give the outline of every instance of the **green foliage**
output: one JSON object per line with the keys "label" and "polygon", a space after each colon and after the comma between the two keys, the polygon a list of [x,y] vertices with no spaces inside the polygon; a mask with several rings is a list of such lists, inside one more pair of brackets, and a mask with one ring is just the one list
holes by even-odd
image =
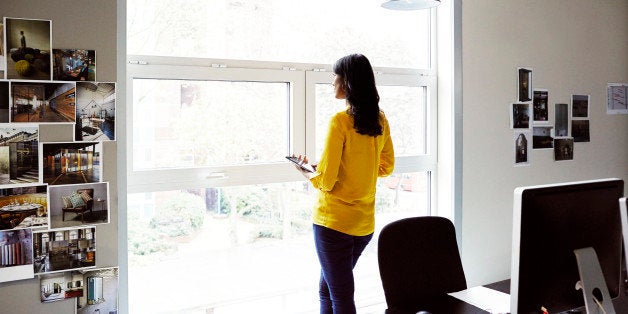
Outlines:
{"label": "green foliage", "polygon": [[201,227],[204,221],[205,204],[202,198],[196,195],[185,193],[180,193],[175,196],[168,199],[162,205],[157,207],[155,216],[151,220],[149,226],[159,233],[171,237],[188,235]]}

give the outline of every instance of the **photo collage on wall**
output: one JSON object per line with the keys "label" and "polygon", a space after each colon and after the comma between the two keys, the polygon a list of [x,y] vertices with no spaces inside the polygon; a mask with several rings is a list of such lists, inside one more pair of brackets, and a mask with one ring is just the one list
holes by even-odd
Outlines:
{"label": "photo collage on wall", "polygon": [[515,166],[525,166],[530,165],[530,154],[533,150],[552,149],[554,153],[554,161],[568,161],[574,159],[574,142],[590,142],[589,106],[590,102],[590,95],[584,94],[572,94],[569,103],[554,103],[554,124],[550,122],[549,90],[541,88],[533,88],[533,69],[528,67],[517,67],[517,101],[510,104],[510,128],[514,130],[513,143],[513,158]]}
{"label": "photo collage on wall", "polygon": [[[98,225],[110,223],[110,205],[109,182],[103,182],[103,158],[102,142],[115,141],[116,105],[116,82],[97,82],[96,67],[96,51],[83,48],[57,48],[53,46],[52,20],[4,17],[0,22],[0,151],[0,283],[10,281],[40,277],[41,302],[45,303],[72,298],[76,299],[78,310],[105,302],[117,301],[117,267],[96,270]],[[74,124],[71,142],[40,142],[39,128],[41,124]]]}

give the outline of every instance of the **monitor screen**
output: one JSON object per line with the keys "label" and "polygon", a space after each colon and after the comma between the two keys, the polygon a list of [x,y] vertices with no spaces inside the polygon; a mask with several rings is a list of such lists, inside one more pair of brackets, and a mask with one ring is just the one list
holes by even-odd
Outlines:
{"label": "monitor screen", "polygon": [[587,247],[593,247],[597,255],[611,298],[616,298],[619,294],[622,257],[622,236],[621,221],[618,201],[623,195],[623,180],[608,179],[516,188],[514,192],[512,257],[511,272],[511,309],[514,314],[541,313],[541,306],[551,313],[558,313],[579,308],[585,306],[582,290],[575,290],[576,282],[580,279],[574,250]]}

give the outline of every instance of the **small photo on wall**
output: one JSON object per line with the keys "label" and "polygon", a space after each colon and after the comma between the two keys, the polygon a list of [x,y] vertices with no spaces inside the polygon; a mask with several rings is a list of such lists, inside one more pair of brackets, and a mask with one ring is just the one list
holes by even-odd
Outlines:
{"label": "small photo on wall", "polygon": [[565,137],[569,136],[569,111],[568,104],[558,103],[555,106],[555,137]]}
{"label": "small photo on wall", "polygon": [[64,228],[75,227],[81,225],[91,225],[105,223],[109,223],[109,197],[108,182],[96,183],[61,185],[50,186],[49,198],[50,210],[50,224],[51,228]]}
{"label": "small photo on wall", "polygon": [[0,80],[0,123],[9,123],[9,113],[10,93],[10,85],[9,81]]}
{"label": "small photo on wall", "polygon": [[575,118],[588,118],[589,116],[589,100],[590,96],[588,95],[572,95],[572,117]]}
{"label": "small photo on wall", "polygon": [[7,123],[5,126],[0,126],[0,184],[20,184],[34,182],[38,182],[39,178],[38,156],[39,128],[37,125],[33,124],[28,125],[24,124],[18,127],[14,127]]}
{"label": "small photo on wall", "polygon": [[51,80],[51,49],[52,45],[51,41],[52,27],[50,20],[25,19],[13,18],[4,18],[6,34],[6,47],[7,51],[6,64],[7,79],[38,80]]}
{"label": "small photo on wall", "polygon": [[70,123],[74,122],[75,116],[75,92],[76,88],[75,83],[57,82],[29,82],[21,81],[19,82],[11,82],[11,95],[12,99],[11,116],[11,122],[18,123],[26,122],[37,123]]}
{"label": "small photo on wall", "polygon": [[115,139],[116,101],[116,84],[112,82],[76,82],[77,95],[76,118],[74,141],[111,141]]}
{"label": "small photo on wall", "polygon": [[628,114],[628,83],[608,83],[607,86],[607,114]]}
{"label": "small photo on wall", "polygon": [[571,133],[574,140],[574,142],[590,142],[590,135],[589,120],[572,120],[572,122]]}
{"label": "small photo on wall", "polygon": [[34,261],[33,250],[33,233],[31,229],[17,229],[19,230],[0,231],[0,282],[4,282],[32,278],[34,277],[33,265]]}
{"label": "small photo on wall", "polygon": [[31,228],[41,229],[39,228],[48,228],[49,224],[48,214],[47,189],[47,185],[35,185],[31,186],[26,186],[0,189],[0,230]]}
{"label": "small photo on wall", "polygon": [[511,122],[511,128],[516,129],[530,129],[530,103],[514,103],[510,105],[511,113],[510,118]]}
{"label": "small photo on wall", "polygon": [[96,77],[96,67],[95,50],[77,49],[53,49],[53,80],[68,81],[95,81]]}
{"label": "small photo on wall", "polygon": [[95,266],[96,262],[96,244],[95,227],[47,231],[33,232],[34,274],[53,273],[75,269],[91,268]]}
{"label": "small photo on wall", "polygon": [[544,89],[533,89],[533,123],[549,123],[548,114],[548,91]]}
{"label": "small photo on wall", "polygon": [[533,126],[532,131],[533,140],[532,147],[534,149],[542,149],[553,148],[553,142],[552,131],[553,127],[549,126]]}
{"label": "small photo on wall", "polygon": [[81,297],[84,295],[84,284],[83,275],[77,271],[65,271],[67,272],[62,272],[47,274],[43,274],[39,275],[40,283],[40,294],[42,303],[47,303]]}
{"label": "small photo on wall", "polygon": [[55,142],[53,143],[42,143],[41,148],[42,156],[41,160],[42,164],[42,170],[41,181],[50,185],[80,184],[89,183],[100,182],[102,175],[101,159],[102,151],[102,146],[100,142]]}
{"label": "small photo on wall", "polygon": [[554,138],[554,160],[557,161],[573,160],[574,146],[574,142],[573,138]]}
{"label": "small photo on wall", "polygon": [[83,276],[85,294],[77,299],[77,314],[106,313],[112,313],[111,309],[118,309],[119,270],[118,267],[105,268],[84,271]]}
{"label": "small photo on wall", "polygon": [[518,102],[528,102],[532,100],[532,68],[520,67],[518,69]]}
{"label": "small photo on wall", "polygon": [[530,161],[529,160],[529,153],[531,150],[531,141],[529,141],[532,135],[530,131],[516,131],[514,134],[514,163],[516,166],[529,165]]}

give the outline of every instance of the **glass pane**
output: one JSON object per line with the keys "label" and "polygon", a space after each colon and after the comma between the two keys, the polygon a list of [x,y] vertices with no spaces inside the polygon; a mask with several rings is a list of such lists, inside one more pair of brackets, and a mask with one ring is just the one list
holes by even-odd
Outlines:
{"label": "glass pane", "polygon": [[[426,87],[396,86],[377,86],[380,97],[380,109],[384,111],[389,122],[396,156],[414,156],[426,153],[426,104]],[[331,84],[316,84],[316,157],[321,155],[328,128],[329,119],[335,113],[345,109],[345,100],[334,99],[334,92]]]}
{"label": "glass pane", "polygon": [[288,133],[289,83],[279,83],[138,79],[133,79],[133,170],[247,164],[254,163],[282,161],[287,153],[289,144]]}
{"label": "glass pane", "polygon": [[316,63],[329,64],[346,54],[357,52],[365,54],[375,66],[411,68],[427,68],[429,64],[429,10],[395,11],[380,8],[381,0],[330,0],[308,1],[280,0],[219,0],[215,1],[197,0],[128,0],[127,47],[129,54],[250,60]]}
{"label": "glass pane", "polygon": [[[320,269],[313,245],[311,219],[312,208],[316,200],[316,193],[306,181],[276,184],[256,185],[133,194],[128,195],[129,313],[213,313],[218,314],[261,313],[318,313],[318,280]],[[427,177],[425,173],[412,173],[380,180],[378,184],[376,228],[380,230],[386,222],[410,216],[425,215]],[[386,306],[377,265],[377,232],[356,266],[356,303],[359,309],[377,304]]]}

